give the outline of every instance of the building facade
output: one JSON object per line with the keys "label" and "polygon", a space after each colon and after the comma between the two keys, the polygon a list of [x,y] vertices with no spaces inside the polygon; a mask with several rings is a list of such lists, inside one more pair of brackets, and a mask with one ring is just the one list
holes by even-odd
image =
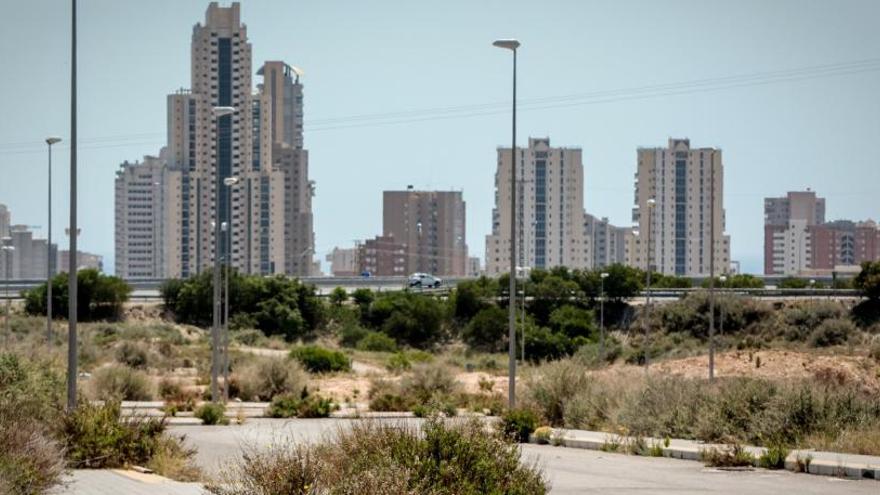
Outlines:
{"label": "building facade", "polygon": [[[710,274],[710,260],[714,256],[715,274],[726,272],[730,263],[730,238],[725,232],[725,212],[723,206],[723,167],[721,150],[714,148],[692,148],[688,139],[670,139],[666,148],[640,148],[637,152],[637,172],[635,178],[633,221],[638,234],[634,236],[631,264],[644,269],[649,266],[663,274],[693,277],[704,277]],[[653,200],[654,206],[649,210],[649,200]],[[714,226],[714,247],[712,236]]]}
{"label": "building facade", "polygon": [[584,215],[584,233],[586,244],[585,254],[587,258],[587,268],[600,268],[615,264],[627,264],[627,239],[632,236],[632,229],[627,227],[617,227],[611,224],[607,217],[599,218],[589,214]]}
{"label": "building facade", "polygon": [[304,111],[303,85],[300,80],[301,71],[281,61],[269,61],[264,64],[257,73],[264,78],[259,88],[261,112],[270,116],[266,137],[271,144],[272,161],[275,173],[280,174],[284,192],[282,216],[283,222],[283,268],[285,273],[300,276],[315,275],[321,270],[314,260],[314,238],[312,204],[315,184],[309,180],[308,152],[304,147],[303,129]]}
{"label": "building facade", "polygon": [[[585,237],[584,226],[582,152],[580,148],[550,147],[550,138],[530,138],[528,148],[517,148],[515,153],[517,184],[513,192],[510,183],[512,166],[510,148],[497,148],[497,171],[495,177],[495,206],[492,213],[492,233],[486,237],[486,275],[493,276],[508,272],[510,267],[511,215],[516,217],[516,265],[521,267],[548,268],[559,266],[574,268],[588,268],[588,248]],[[516,211],[510,211],[511,194],[517,194]]]}
{"label": "building facade", "polygon": [[330,271],[333,277],[349,277],[359,275],[357,262],[358,258],[357,252],[357,248],[343,248],[336,247],[326,256],[326,260],[330,265]]}
{"label": "building facade", "polygon": [[47,251],[48,247],[47,240],[35,238],[33,233],[28,226],[12,224],[8,228],[8,236],[0,236],[0,246],[7,246],[13,249],[0,249],[0,279],[23,280],[45,280],[49,268],[48,264],[55,261],[57,256],[57,245],[53,244],[51,248],[51,252]]}
{"label": "building facade", "polygon": [[809,269],[812,256],[811,240],[807,229],[811,227],[825,222],[825,199],[817,197],[814,191],[802,191],[788,192],[785,197],[764,198],[764,273],[768,275],[796,275]]}
{"label": "building facade", "polygon": [[369,239],[357,245],[357,267],[360,274],[372,276],[407,276],[407,247],[390,236],[377,236],[373,239]]}
{"label": "building facade", "polygon": [[466,207],[461,191],[419,191],[411,188],[403,191],[384,191],[383,196],[383,235],[390,237],[404,246],[406,257],[406,273],[422,272],[445,276],[464,276],[467,271],[466,216]]}
{"label": "building facade", "polygon": [[125,279],[150,279],[177,276],[180,271],[180,250],[175,248],[180,245],[181,224],[179,220],[182,201],[179,187],[180,171],[170,169],[163,158],[146,155],[142,162],[123,162],[115,176],[115,274]]}
{"label": "building facade", "polygon": [[[77,270],[88,269],[94,269],[103,272],[103,258],[101,255],[80,251],[77,252]],[[69,267],[70,254],[70,250],[58,250],[58,266],[65,267]]]}
{"label": "building facade", "polygon": [[810,226],[808,230],[811,243],[810,272],[819,275],[825,275],[839,270],[843,267],[859,266],[862,262],[880,260],[880,228],[877,223],[871,220],[860,222],[855,222],[847,220],[840,220]]}
{"label": "building facade", "polygon": [[0,238],[9,237],[9,231],[11,223],[11,216],[10,212],[8,208],[5,204],[0,204]]}

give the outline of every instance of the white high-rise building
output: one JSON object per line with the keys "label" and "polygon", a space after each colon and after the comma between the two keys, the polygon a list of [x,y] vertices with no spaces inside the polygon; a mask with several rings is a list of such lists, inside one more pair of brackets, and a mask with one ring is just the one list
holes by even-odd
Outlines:
{"label": "white high-rise building", "polygon": [[180,195],[180,171],[170,169],[161,157],[145,156],[142,162],[123,162],[116,174],[115,185],[115,274],[125,279],[144,279],[161,278],[178,275],[180,270],[179,250],[181,225],[178,221],[182,199]]}
{"label": "white high-rise building", "polygon": [[529,148],[516,148],[517,182],[517,212],[510,212],[511,189],[510,181],[511,163],[510,148],[499,148],[495,186],[492,233],[486,237],[486,275],[493,276],[509,271],[510,217],[515,213],[517,224],[517,266],[539,268],[562,266],[573,268],[589,268],[584,228],[582,152],[580,148],[551,148],[549,138],[529,138]]}
{"label": "white high-rise building", "polygon": [[599,218],[589,214],[585,214],[584,229],[585,233],[587,265],[588,268],[600,268],[614,264],[627,264],[627,239],[632,236],[632,229],[627,227],[617,227],[611,224],[607,217]]}
{"label": "white high-rise building", "polygon": [[[633,220],[639,233],[635,239],[635,252],[632,261],[635,266],[645,269],[648,249],[648,232],[650,228],[650,267],[664,274],[697,277],[709,276],[710,271],[710,257],[712,252],[711,229],[714,221],[715,246],[714,251],[716,275],[725,272],[730,263],[730,238],[725,232],[725,214],[723,206],[723,167],[721,150],[714,148],[691,148],[689,139],[670,139],[667,148],[639,148],[635,186],[635,207],[633,211]],[[714,219],[711,214],[712,183],[711,179],[714,168]],[[654,199],[653,211],[649,213],[649,199]]]}

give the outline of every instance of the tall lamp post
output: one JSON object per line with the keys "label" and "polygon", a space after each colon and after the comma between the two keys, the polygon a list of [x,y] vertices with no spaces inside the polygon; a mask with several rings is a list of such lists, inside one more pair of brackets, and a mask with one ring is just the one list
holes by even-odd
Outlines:
{"label": "tall lamp post", "polygon": [[715,374],[715,325],[714,321],[715,291],[715,257],[716,253],[715,234],[715,167],[713,163],[710,170],[710,253],[709,262],[710,266],[709,307],[709,380],[714,382]]}
{"label": "tall lamp post", "polygon": [[516,365],[515,345],[516,335],[515,329],[516,323],[515,297],[516,291],[516,150],[516,70],[517,50],[520,45],[520,41],[513,39],[500,39],[493,42],[494,47],[511,50],[513,55],[513,87],[512,110],[512,131],[511,162],[510,193],[511,197],[510,210],[510,257],[509,286],[509,330],[508,334],[509,342],[509,396],[508,401],[510,410],[515,407]]}
{"label": "tall lamp post", "polygon": [[53,335],[52,328],[52,278],[53,272],[52,251],[52,146],[62,140],[58,137],[49,137],[45,139],[48,149],[48,186],[47,203],[48,219],[47,242],[47,300],[46,304],[47,312],[47,343],[51,348]]}
{"label": "tall lamp post", "polygon": [[649,360],[648,337],[649,333],[648,324],[648,319],[650,315],[651,301],[650,295],[652,270],[651,259],[652,251],[651,238],[651,234],[653,227],[653,212],[656,202],[655,198],[649,198],[647,201],[648,216],[647,235],[646,275],[646,296],[645,317],[643,321],[643,328],[645,339],[645,351],[644,358],[646,374],[649,366]]}
{"label": "tall lamp post", "polygon": [[77,405],[78,348],[77,341],[77,296],[78,288],[77,265],[77,243],[79,230],[77,222],[77,76],[77,22],[76,18],[77,0],[72,0],[71,21],[71,105],[70,116],[71,120],[70,137],[70,175],[69,182],[70,194],[69,221],[68,230],[70,234],[69,243],[68,278],[68,350],[67,389],[67,405],[68,411],[73,411]]}
{"label": "tall lamp post", "polygon": [[[222,226],[225,227],[227,242],[227,251],[225,261],[224,304],[223,327],[223,383],[224,381],[223,394],[224,400],[228,402],[229,392],[229,318],[229,284],[231,260],[232,232],[232,223],[231,206],[227,211],[227,219]],[[226,196],[231,198],[231,188],[240,182],[238,177],[228,177],[223,180],[224,185],[228,188],[230,193]]]}
{"label": "tall lamp post", "polygon": [[11,332],[10,322],[11,312],[9,293],[9,289],[11,266],[10,259],[15,248],[11,244],[12,239],[9,237],[2,238],[2,244],[0,247],[4,254],[5,294],[6,303],[5,316],[5,321],[6,339],[9,339]]}
{"label": "tall lamp post", "polygon": [[[720,305],[720,311],[719,332],[722,336],[724,333],[723,327],[724,323],[725,309],[725,304],[723,301]],[[727,280],[727,275],[721,275],[719,278],[719,283],[720,281],[723,291]]]}
{"label": "tall lamp post", "polygon": [[216,184],[214,192],[214,208],[215,212],[214,225],[214,254],[213,279],[212,283],[213,287],[212,349],[211,384],[211,400],[216,403],[219,398],[218,380],[220,360],[220,324],[221,314],[220,310],[221,300],[220,262],[221,228],[221,214],[219,197],[223,183],[220,170],[219,158],[222,139],[220,121],[223,117],[228,116],[235,112],[235,108],[228,106],[216,106],[211,110],[217,122],[217,155]]}
{"label": "tall lamp post", "polygon": [[610,275],[606,272],[602,272],[600,275],[600,342],[599,353],[600,363],[604,361],[605,343],[604,311],[604,302],[605,298],[604,289],[604,281]]}

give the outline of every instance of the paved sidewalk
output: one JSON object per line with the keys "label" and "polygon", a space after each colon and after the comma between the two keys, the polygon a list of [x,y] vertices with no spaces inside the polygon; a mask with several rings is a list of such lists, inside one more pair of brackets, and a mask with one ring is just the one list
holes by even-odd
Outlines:
{"label": "paved sidewalk", "polygon": [[185,483],[172,481],[162,477],[123,470],[73,470],[64,480],[64,485],[51,491],[51,495],[202,495],[206,493],[199,483]]}
{"label": "paved sidewalk", "polygon": [[[801,471],[805,470],[811,474],[852,478],[880,480],[880,457],[808,450],[796,450],[789,453],[785,463],[786,470]],[[609,433],[583,430],[555,429],[551,435],[551,443],[567,447],[594,450],[611,450],[625,452],[627,444],[634,439]],[[657,446],[662,447],[663,457],[700,461],[702,450],[714,447],[723,448],[727,446],[715,444],[706,444],[698,441],[671,439],[667,447],[663,439],[647,437],[643,439],[647,447]],[[749,451],[757,459],[767,450],[761,447],[745,446],[745,450]],[[533,435],[531,441],[537,444],[537,440]]]}

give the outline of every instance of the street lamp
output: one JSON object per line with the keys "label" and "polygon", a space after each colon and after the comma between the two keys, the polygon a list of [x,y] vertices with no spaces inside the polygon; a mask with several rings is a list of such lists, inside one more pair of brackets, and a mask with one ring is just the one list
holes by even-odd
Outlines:
{"label": "street lamp", "polygon": [[78,373],[77,314],[78,307],[77,300],[78,285],[77,266],[78,217],[77,206],[77,81],[77,1],[72,0],[71,17],[71,96],[70,103],[71,107],[70,116],[71,120],[70,135],[70,171],[69,186],[70,190],[69,223],[68,228],[71,233],[69,240],[68,285],[68,336],[67,407],[69,413],[77,408],[77,377]]}
{"label": "street lamp", "polygon": [[650,197],[647,201],[648,216],[647,235],[646,275],[646,296],[645,317],[643,321],[643,328],[645,340],[644,360],[646,374],[649,366],[649,360],[648,337],[649,333],[648,324],[648,319],[650,315],[651,303],[650,292],[652,271],[651,262],[652,247],[651,244],[651,233],[653,228],[652,224],[653,220],[653,210],[656,204],[656,200]]}
{"label": "street lamp", "polygon": [[515,307],[516,279],[516,175],[516,64],[517,50],[520,45],[519,41],[512,39],[500,39],[493,42],[494,47],[511,50],[513,55],[513,86],[512,109],[512,131],[511,162],[510,194],[511,198],[510,209],[510,258],[509,287],[509,330],[508,334],[509,342],[509,408],[513,409],[515,405],[516,366],[515,345],[515,328],[516,312]]}
{"label": "street lamp", "polygon": [[213,287],[212,349],[211,384],[211,400],[216,403],[219,397],[218,380],[220,360],[220,324],[221,314],[220,310],[221,298],[220,264],[221,226],[221,217],[219,197],[223,182],[221,178],[219,162],[220,148],[225,137],[221,135],[221,130],[219,124],[221,118],[228,116],[236,111],[235,107],[225,106],[215,106],[211,111],[217,122],[217,143],[216,152],[218,164],[216,174],[216,184],[214,194],[214,207],[215,213],[214,226],[214,246]]}
{"label": "street lamp", "polygon": [[600,345],[599,352],[600,364],[604,359],[605,338],[604,315],[604,281],[610,275],[606,272],[602,272],[600,275]]}
{"label": "street lamp", "polygon": [[5,320],[6,334],[7,340],[11,335],[11,329],[10,324],[11,310],[9,292],[11,265],[10,261],[15,248],[11,244],[12,239],[9,237],[2,238],[3,244],[0,248],[4,253],[5,294],[6,304]]}
{"label": "street lamp", "polygon": [[[228,352],[229,346],[229,284],[231,257],[232,235],[232,225],[231,204],[227,211],[227,221],[221,224],[221,230],[226,231],[227,245],[227,251],[225,259],[224,280],[224,309],[222,329],[223,339],[223,377],[224,385],[223,392],[224,400],[228,400],[229,388],[229,356]],[[231,188],[240,182],[238,177],[228,177],[223,180],[224,185],[228,188],[230,193],[226,196],[231,199]]]}
{"label": "street lamp", "polygon": [[709,262],[710,266],[709,307],[709,380],[714,382],[715,372],[715,324],[714,320],[715,292],[715,257],[716,253],[715,234],[715,167],[712,163],[710,170],[710,251]]}
{"label": "street lamp", "polygon": [[[726,303],[722,303],[720,309],[719,333],[723,336],[723,328],[725,312],[725,307]],[[722,275],[718,278],[722,286],[722,290],[724,290],[727,279],[727,275]]]}
{"label": "street lamp", "polygon": [[52,256],[52,145],[59,143],[62,139],[58,137],[49,137],[45,139],[48,149],[48,189],[47,200],[48,204],[47,208],[48,214],[47,247],[47,301],[46,305],[47,309],[47,343],[51,348],[52,340],[52,281],[53,269]]}

